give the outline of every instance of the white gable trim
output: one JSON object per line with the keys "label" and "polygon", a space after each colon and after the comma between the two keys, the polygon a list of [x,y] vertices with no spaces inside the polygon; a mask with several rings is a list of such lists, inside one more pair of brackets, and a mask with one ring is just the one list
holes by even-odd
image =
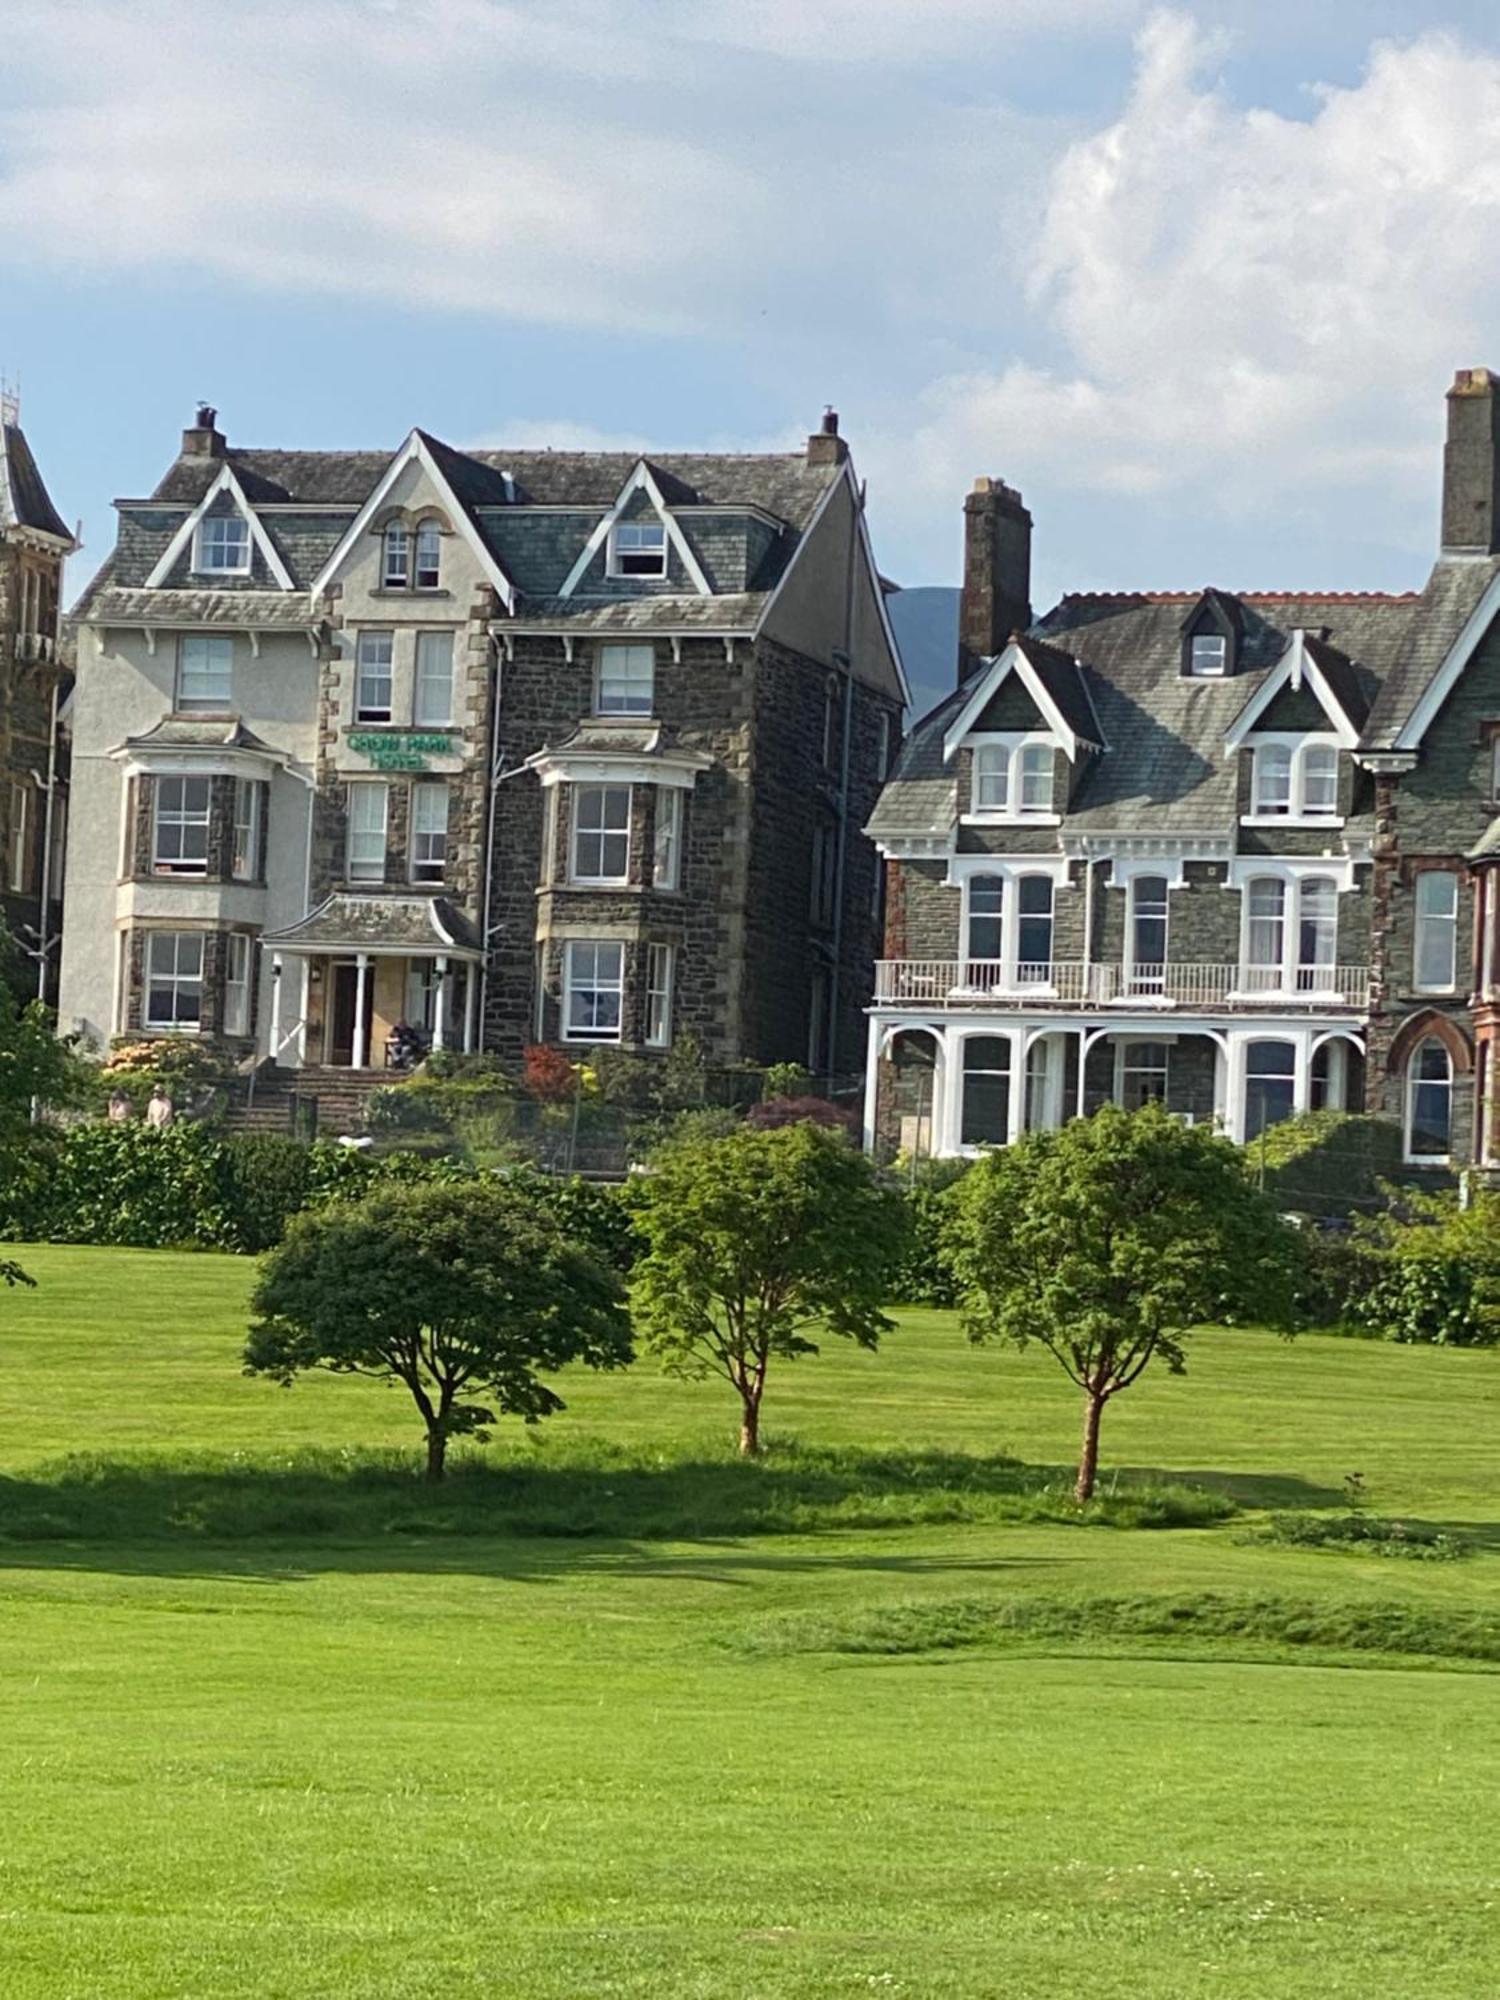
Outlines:
{"label": "white gable trim", "polygon": [[226,463],[198,505],[181,524],[146,581],[146,588],[162,587],[191,541],[214,500],[227,490],[237,509],[248,524],[252,540],[261,553],[280,588],[289,592],[295,588],[292,578],[243,491],[231,465]]}
{"label": "white gable trim", "polygon": [[1079,740],[1057,708],[1021,647],[1013,641],[999,654],[991,658],[974,678],[974,690],[944,738],[943,762],[949,762],[978,718],[1012,671],[1016,672],[1037,705],[1049,728],[1072,762],[1077,760]]}
{"label": "white gable trim", "polygon": [[1446,656],[1413,708],[1395,740],[1395,749],[1414,751],[1419,748],[1426,731],[1457,682],[1500,609],[1500,572],[1496,573],[1486,588],[1479,602]]}
{"label": "white gable trim", "polygon": [[676,551],[697,593],[703,596],[711,596],[713,592],[675,517],[666,503],[644,457],[638,461],[610,510],[595,527],[559,592],[561,598],[571,598],[635,491],[642,490],[646,492],[663,524],[669,541]]}
{"label": "white gable trim", "polygon": [[327,590],[386,501],[399,475],[414,461],[418,464],[448,503],[456,530],[509,611],[514,609],[516,589],[476,530],[468,512],[460,502],[417,431],[413,430],[386,470],[310,588],[314,599]]}
{"label": "white gable trim", "polygon": [[1286,687],[1296,691],[1306,682],[1322,708],[1340,748],[1353,750],[1359,742],[1359,733],[1337,699],[1323,671],[1306,648],[1304,630],[1297,627],[1279,660],[1232,724],[1225,737],[1226,751],[1240,750],[1276,696]]}

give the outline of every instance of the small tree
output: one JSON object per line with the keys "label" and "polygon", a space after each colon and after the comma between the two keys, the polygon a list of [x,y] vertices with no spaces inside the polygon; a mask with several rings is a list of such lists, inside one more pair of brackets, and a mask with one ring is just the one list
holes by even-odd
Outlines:
{"label": "small tree", "polygon": [[[442,1479],[449,1440],[464,1435],[484,1441],[498,1414],[514,1414],[531,1423],[565,1406],[540,1376],[577,1361],[599,1368],[618,1367],[632,1358],[620,1280],[569,1241],[551,1215],[523,1190],[484,1180],[445,1184],[384,1187],[356,1202],[338,1203],[296,1218],[280,1247],[267,1258],[251,1304],[256,1316],[245,1350],[245,1371],[289,1384],[306,1369],[364,1375],[405,1386],[426,1425],[428,1478]],[[494,1405],[466,1400],[477,1391]]]}
{"label": "small tree", "polygon": [[986,1155],[952,1190],[947,1249],[959,1287],[964,1328],[973,1341],[1000,1338],[1045,1346],[1085,1395],[1085,1410],[1075,1496],[1083,1503],[1094,1494],[1101,1418],[1107,1402],[1137,1381],[1156,1357],[1181,1374],[1189,1329],[1218,1317],[1251,1317],[1269,1325],[1289,1325],[1299,1251],[1297,1237],[1253,1183],[1240,1149],[1203,1127],[1184,1127],[1152,1103],[1134,1114],[1112,1107]]}
{"label": "small tree", "polygon": [[633,1289],[637,1328],[672,1373],[692,1377],[720,1374],[741,1400],[740,1452],[751,1457],[760,1451],[760,1414],[770,1360],[818,1352],[808,1332],[819,1326],[872,1350],[892,1323],[881,1312],[886,1270],[899,1249],[903,1216],[898,1200],[880,1186],[868,1161],[842,1138],[805,1122],[768,1132],[745,1128],[725,1137],[684,1140],[659,1149],[636,1191],[636,1223],[646,1251],[636,1264]]}

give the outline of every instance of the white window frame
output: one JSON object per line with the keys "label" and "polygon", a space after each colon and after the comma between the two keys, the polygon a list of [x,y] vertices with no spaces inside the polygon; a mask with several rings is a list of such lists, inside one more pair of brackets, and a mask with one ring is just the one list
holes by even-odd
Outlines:
{"label": "white window frame", "polygon": [[[351,883],[383,883],[386,879],[390,784],[384,780],[360,780],[349,784],[348,792],[345,864],[345,879]],[[361,824],[360,819],[366,800],[379,803],[378,823]],[[378,834],[379,841],[378,859],[373,849],[373,841]],[[367,843],[370,851],[359,851]]]}
{"label": "white window frame", "polygon": [[[1226,888],[1240,895],[1240,939],[1235,998],[1283,994],[1305,1000],[1312,995],[1335,994],[1339,943],[1338,899],[1354,888],[1353,863],[1346,857],[1321,856],[1295,860],[1241,856],[1231,863]],[[1250,951],[1250,898],[1252,886],[1263,879],[1282,884],[1282,935],[1279,967],[1251,962]],[[1302,965],[1301,942],[1306,884],[1325,880],[1332,883],[1335,915],[1332,958]],[[1326,970],[1330,978],[1326,987],[1307,984],[1302,977],[1303,972]],[[1276,972],[1278,984],[1270,984],[1263,975]]]}
{"label": "white window frame", "polygon": [[[972,750],[970,811],[965,815],[965,823],[1059,825],[1061,816],[1056,809],[1056,740],[1050,733],[1039,731],[1020,732],[989,732],[968,738]],[[1029,806],[1025,803],[1026,767],[1044,748],[1051,760],[1046,805]],[[1005,772],[1004,806],[982,805],[979,801],[985,765],[1002,764]]]}
{"label": "white window frame", "polygon": [[[1021,883],[1029,878],[1045,880],[1051,888],[1050,914],[1052,953],[1045,962],[1049,969],[1056,963],[1057,894],[1069,883],[1067,860],[1051,857],[1001,857],[990,855],[974,857],[957,878],[961,887],[959,985],[969,991],[975,983],[970,967],[985,967],[977,982],[982,989],[1047,997],[1055,989],[1051,980],[1019,980],[1019,965],[1044,962],[1020,959]],[[1002,882],[1000,919],[1002,949],[999,961],[971,956],[969,946],[973,914],[972,893],[975,881],[997,878]],[[1037,913],[1029,913],[1025,921],[1037,921]]]}
{"label": "white window frame", "polygon": [[681,885],[682,840],[684,793],[680,787],[660,785],[656,789],[652,881],[653,889],[676,892]]}
{"label": "white window frame", "polygon": [[[394,719],[395,668],[395,633],[390,628],[366,628],[357,632],[355,642],[355,677],[353,719],[359,725],[389,723]],[[387,689],[385,701],[367,699],[366,674],[373,685],[383,681]],[[367,659],[367,654],[373,652],[384,642],[385,661]]]}
{"label": "white window frame", "polygon": [[[1406,1066],[1403,1094],[1403,1159],[1406,1164],[1437,1167],[1450,1165],[1452,1159],[1455,1071],[1451,1052],[1438,1036],[1429,1033],[1423,1037],[1412,1050]],[[1444,1083],[1447,1094],[1447,1148],[1441,1153],[1417,1152],[1413,1144],[1417,1090],[1425,1083],[1431,1085],[1437,1079],[1419,1079],[1418,1074],[1419,1058],[1428,1047],[1436,1047],[1443,1056],[1446,1072]]]}
{"label": "white window frame", "polygon": [[[1256,1080],[1287,1085],[1290,1095],[1286,1117],[1296,1116],[1298,1089],[1298,1056],[1296,1042],[1286,1035],[1268,1032],[1246,1036],[1244,1044],[1241,1089],[1240,1128],[1245,1134],[1245,1142],[1250,1145],[1259,1134],[1251,1135],[1249,1129],[1250,1083]],[[1289,1072],[1264,1070],[1253,1074],[1251,1069],[1252,1051],[1259,1046],[1272,1046],[1289,1051],[1291,1066]],[[1277,1119],[1272,1124],[1284,1121]]]}
{"label": "white window frame", "polygon": [[[175,706],[177,713],[228,713],[233,706],[234,641],[231,635],[216,633],[184,633],[179,636],[177,648]],[[190,678],[211,691],[189,694],[188,687]]]}
{"label": "white window frame", "polygon": [[[1340,767],[1338,761],[1341,746],[1336,735],[1325,732],[1258,733],[1248,741],[1252,759],[1250,810],[1241,817],[1244,825],[1329,827],[1343,825],[1338,803]],[[1310,804],[1308,793],[1308,765],[1314,753],[1332,752],[1334,759],[1334,797],[1332,806],[1326,809]],[[1285,756],[1288,764],[1287,804],[1284,811],[1267,804],[1264,795],[1264,778],[1272,755]]]}
{"label": "white window frame", "polygon": [[[452,728],[454,713],[454,632],[450,629],[427,629],[416,633],[413,699],[413,723],[416,728]],[[440,665],[434,666],[433,655],[441,655]],[[434,693],[442,697],[437,703],[432,700]]]}
{"label": "white window frame", "polygon": [[[192,564],[192,574],[206,576],[241,576],[250,574],[253,561],[253,539],[249,521],[239,512],[204,515],[195,528]],[[236,526],[242,537],[242,559],[234,562],[210,560],[209,543],[222,527]]]}
{"label": "white window frame", "polygon": [[[176,931],[152,929],[144,933],[142,1013],[143,1028],[160,1033],[197,1034],[203,1031],[205,932],[192,930]],[[197,997],[197,1019],[189,1021],[177,1020],[178,996],[186,990],[195,990]],[[152,1018],[153,991],[159,988],[171,994],[171,1019]],[[196,944],[197,972],[184,973],[181,968],[182,948],[185,939]],[[154,969],[159,947],[171,943],[170,966],[161,972]]]}
{"label": "white window frame", "polygon": [[[998,1026],[978,1030],[960,1037],[957,1050],[957,1147],[962,1155],[974,1157],[993,1147],[1009,1144],[1018,1127],[1018,1109],[1024,1113],[1025,1075],[1017,1077],[1017,1042],[1010,1033]],[[972,1139],[965,1136],[968,1122],[968,1089],[970,1076],[1004,1077],[1004,1134],[998,1138]],[[997,1042],[1006,1050],[1004,1063],[970,1067],[969,1056],[971,1048],[979,1042]],[[1018,1092],[1022,1101],[1018,1108]]]}
{"label": "white window frame", "polygon": [[232,811],[233,815],[232,880],[253,882],[259,879],[261,862],[261,830],[263,797],[261,780],[238,778],[234,780]]}
{"label": "white window frame", "polygon": [[[595,680],[595,714],[602,716],[651,717],[655,704],[655,646],[649,643],[604,643],[598,647]],[[644,701],[639,697],[644,687]]]}
{"label": "white window frame", "polygon": [[[1126,1080],[1133,1076],[1160,1076],[1162,1085],[1159,1101],[1165,1109],[1170,1094],[1172,1054],[1176,1038],[1168,1035],[1142,1035],[1119,1036],[1115,1043],[1114,1101],[1119,1107],[1126,1108]],[[1159,1049],[1163,1052],[1160,1064],[1147,1064],[1139,1060],[1139,1051],[1145,1049]]]}
{"label": "white window frame", "polygon": [[[385,590],[408,590],[411,584],[413,551],[411,530],[403,520],[393,520],[386,523],[381,532],[380,557],[380,589]],[[392,557],[399,549],[400,563],[393,563]]]}
{"label": "white window frame", "polygon": [[245,1037],[251,1033],[251,937],[245,931],[231,931],[226,934],[223,1031],[226,1035]]}
{"label": "white window frame", "polygon": [[[1133,994],[1165,992],[1167,970],[1170,964],[1171,932],[1171,899],[1174,883],[1170,864],[1156,869],[1145,867],[1132,871],[1126,881],[1125,942],[1125,970],[1128,988]],[[1154,910],[1146,920],[1162,924],[1162,954],[1159,960],[1140,959],[1137,952],[1137,924],[1142,915],[1140,905],[1141,883],[1162,882],[1163,888],[1159,917]],[[1155,970],[1143,972],[1146,967],[1159,968],[1159,977]]]}
{"label": "white window frame", "polygon": [[[213,787],[210,776],[196,773],[161,774],[155,780],[152,819],[152,874],[169,877],[202,878],[209,874],[212,842]],[[188,829],[202,830],[202,856],[179,853],[174,856],[163,854],[163,831],[174,828],[179,834],[179,845],[185,845]],[[201,787],[202,809],[187,805],[188,787]],[[168,805],[169,788],[175,788],[176,804]]]}
{"label": "white window frame", "polygon": [[[411,539],[410,556],[410,588],[422,591],[435,591],[441,588],[441,547],[442,533],[440,525],[436,519],[429,517],[418,522]],[[430,552],[430,561],[423,558]]]}
{"label": "white window frame", "polygon": [[[1229,663],[1229,640],[1227,635],[1219,631],[1200,630],[1189,635],[1187,674],[1189,678],[1222,678],[1227,675]],[[1216,665],[1199,664],[1199,646],[1214,647],[1218,650],[1210,655],[1207,651],[1203,657],[1215,659]]]}
{"label": "white window frame", "polygon": [[[1458,989],[1459,964],[1458,925],[1461,887],[1457,868],[1423,869],[1416,877],[1412,888],[1413,931],[1412,992],[1427,994],[1454,994]],[[1449,977],[1441,983],[1424,980],[1422,976],[1424,928],[1434,923],[1445,925],[1448,935]],[[1452,909],[1448,912],[1423,911],[1425,885],[1437,881],[1450,882],[1452,889]]]}
{"label": "white window frame", "polygon": [[[562,1011],[562,1038],[564,1042],[619,1043],[623,1038],[625,947],[623,941],[604,939],[572,939],[564,943]],[[597,1024],[574,1024],[574,999],[592,993],[596,1009],[599,1000],[613,995],[615,1002],[615,1019],[613,1028],[600,1029]],[[611,975],[600,975],[599,953],[616,954],[616,971]],[[592,954],[592,971],[586,976],[583,971],[583,953]]]}
{"label": "white window frame", "polygon": [[25,780],[13,780],[10,790],[9,863],[8,877],[11,893],[24,893],[28,885],[31,814],[31,787]]}
{"label": "white window frame", "polygon": [[645,1016],[645,1045],[652,1048],[663,1049],[671,1046],[675,964],[675,946],[668,944],[652,943],[647,946],[646,959]]}
{"label": "white window frame", "polygon": [[[612,579],[639,580],[664,580],[669,574],[668,534],[665,522],[657,518],[615,522],[609,531],[607,553],[607,575]],[[642,535],[660,536],[660,558],[658,567],[624,567],[626,562],[640,563],[651,547],[637,539]]]}
{"label": "white window frame", "polygon": [[[621,887],[629,884],[634,800],[633,785],[591,781],[573,784],[570,797],[569,882],[575,886]],[[598,871],[590,871],[580,866],[581,844],[585,839],[597,842]],[[625,798],[624,828],[610,823],[609,796],[622,793]],[[622,851],[619,872],[604,872],[610,841],[620,842]],[[600,801],[598,823],[584,825],[584,803],[591,795],[597,795]]]}
{"label": "white window frame", "polygon": [[[410,788],[410,879],[415,883],[441,883],[445,878],[451,811],[450,788],[446,779],[428,779],[416,780]],[[424,817],[435,822],[436,816],[431,809],[432,802],[440,799],[442,805],[441,826],[423,824]]]}

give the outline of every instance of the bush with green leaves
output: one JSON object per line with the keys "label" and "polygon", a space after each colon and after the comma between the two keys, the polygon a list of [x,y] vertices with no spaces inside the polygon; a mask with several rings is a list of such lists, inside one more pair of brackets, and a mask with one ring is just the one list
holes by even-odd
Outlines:
{"label": "bush with green leaves", "polygon": [[1484,1347],[1500,1344],[1500,1194],[1477,1191],[1470,1206],[1461,1209],[1454,1193],[1394,1192],[1388,1211],[1365,1224],[1359,1234],[1374,1260],[1375,1280],[1354,1303],[1350,1317],[1376,1336],[1405,1344]]}
{"label": "bush with green leaves", "polygon": [[1336,1110],[1319,1110],[1302,1113],[1268,1126],[1246,1150],[1257,1179],[1282,1208],[1321,1217],[1343,1216],[1380,1207],[1382,1186],[1402,1173],[1402,1136],[1399,1121],[1387,1117]]}
{"label": "bush with green leaves", "polygon": [[946,1250],[945,1237],[951,1205],[947,1198],[950,1189],[963,1178],[971,1163],[960,1159],[928,1159],[898,1171],[892,1178],[904,1201],[908,1217],[902,1255],[892,1274],[890,1300],[901,1305],[952,1308],[958,1304],[958,1288]]}

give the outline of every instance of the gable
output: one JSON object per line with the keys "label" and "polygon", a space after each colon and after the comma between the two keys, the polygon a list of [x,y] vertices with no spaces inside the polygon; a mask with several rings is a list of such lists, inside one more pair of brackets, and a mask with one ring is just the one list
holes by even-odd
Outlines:
{"label": "gable", "polygon": [[1048,725],[1036,701],[1017,675],[1010,674],[973,723],[973,732],[1027,732],[1045,730]]}
{"label": "gable", "polygon": [[1305,683],[1300,687],[1283,686],[1257,718],[1255,728],[1264,731],[1305,732],[1325,731],[1330,727],[1329,718],[1311,688]]}
{"label": "gable", "polygon": [[381,525],[392,513],[413,512],[428,508],[441,515],[445,526],[468,549],[485,581],[495,589],[507,609],[514,609],[515,587],[478,527],[469,503],[455,492],[438,459],[453,457],[440,445],[435,453],[420,432],[414,430],[387,466],[311,587],[314,596],[322,594],[371,552]]}

